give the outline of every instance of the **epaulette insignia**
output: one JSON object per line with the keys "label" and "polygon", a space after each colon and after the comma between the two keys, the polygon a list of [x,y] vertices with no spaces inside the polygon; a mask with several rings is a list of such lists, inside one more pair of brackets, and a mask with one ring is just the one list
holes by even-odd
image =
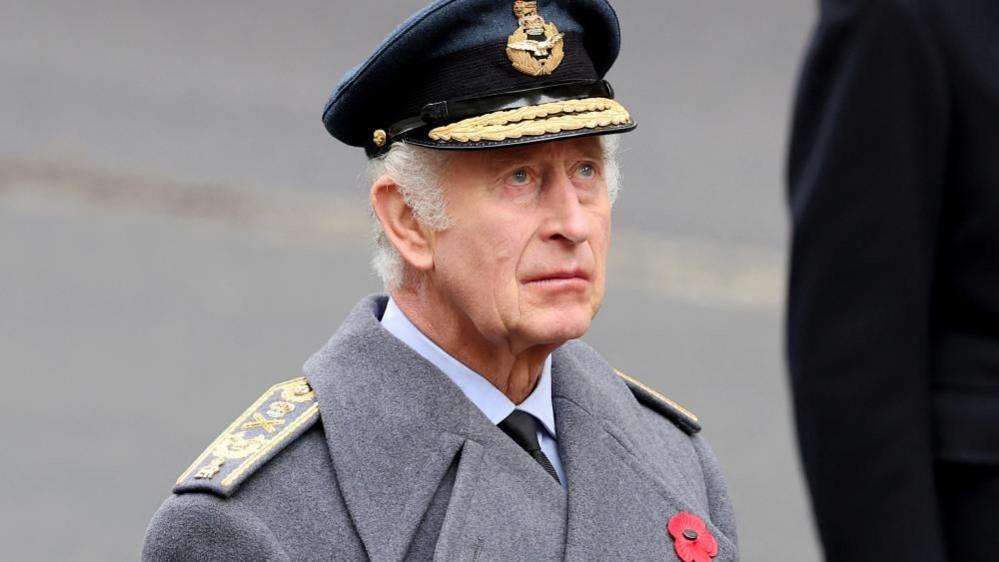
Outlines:
{"label": "epaulette insignia", "polygon": [[173,492],[178,493],[197,491],[208,492],[225,497],[229,497],[246,478],[311,426],[319,418],[319,410],[314,391],[304,377],[295,379],[274,385],[255,402],[220,435],[190,466],[179,478]]}
{"label": "epaulette insignia", "polygon": [[632,377],[615,369],[616,374],[622,378],[639,402],[665,416],[687,433],[692,435],[702,430],[697,416],[671,399]]}

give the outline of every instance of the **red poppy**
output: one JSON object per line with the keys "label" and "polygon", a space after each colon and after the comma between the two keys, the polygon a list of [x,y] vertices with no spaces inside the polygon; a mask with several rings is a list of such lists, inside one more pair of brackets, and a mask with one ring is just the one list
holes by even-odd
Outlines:
{"label": "red poppy", "polygon": [[667,527],[668,532],[674,540],[674,546],[677,554],[683,562],[710,562],[717,553],[717,543],[715,539],[709,532],[703,520],[696,516],[687,512],[681,512],[669,520]]}

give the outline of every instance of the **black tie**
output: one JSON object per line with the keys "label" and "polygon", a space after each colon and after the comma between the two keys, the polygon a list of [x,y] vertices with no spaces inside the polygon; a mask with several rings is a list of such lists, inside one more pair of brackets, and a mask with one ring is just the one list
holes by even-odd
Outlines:
{"label": "black tie", "polygon": [[553,466],[541,449],[538,441],[536,420],[532,415],[524,411],[515,409],[508,417],[497,425],[519,445],[551,475],[556,481],[561,483]]}

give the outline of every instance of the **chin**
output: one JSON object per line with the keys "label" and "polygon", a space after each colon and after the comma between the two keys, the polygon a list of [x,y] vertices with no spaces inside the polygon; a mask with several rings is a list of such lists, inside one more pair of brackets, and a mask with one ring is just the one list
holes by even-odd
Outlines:
{"label": "chin", "polygon": [[531,320],[525,331],[530,334],[530,338],[538,343],[553,344],[559,344],[583,336],[588,330],[591,325],[593,314],[591,309],[579,307],[574,307],[568,310],[563,307],[554,307],[554,308],[537,312]]}

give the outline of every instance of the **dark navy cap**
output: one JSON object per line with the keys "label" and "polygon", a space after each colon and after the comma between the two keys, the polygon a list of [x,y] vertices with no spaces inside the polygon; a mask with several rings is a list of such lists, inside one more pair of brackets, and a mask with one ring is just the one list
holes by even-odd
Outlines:
{"label": "dark navy cap", "polygon": [[612,87],[603,79],[620,51],[620,26],[615,12],[606,0],[439,0],[409,18],[383,41],[368,59],[345,75],[325,106],[322,118],[327,130],[343,143],[364,148],[371,157],[385,153],[393,142],[401,141],[437,149],[478,149],[539,142],[560,138],[627,132],[636,127],[627,110],[615,100]]}

